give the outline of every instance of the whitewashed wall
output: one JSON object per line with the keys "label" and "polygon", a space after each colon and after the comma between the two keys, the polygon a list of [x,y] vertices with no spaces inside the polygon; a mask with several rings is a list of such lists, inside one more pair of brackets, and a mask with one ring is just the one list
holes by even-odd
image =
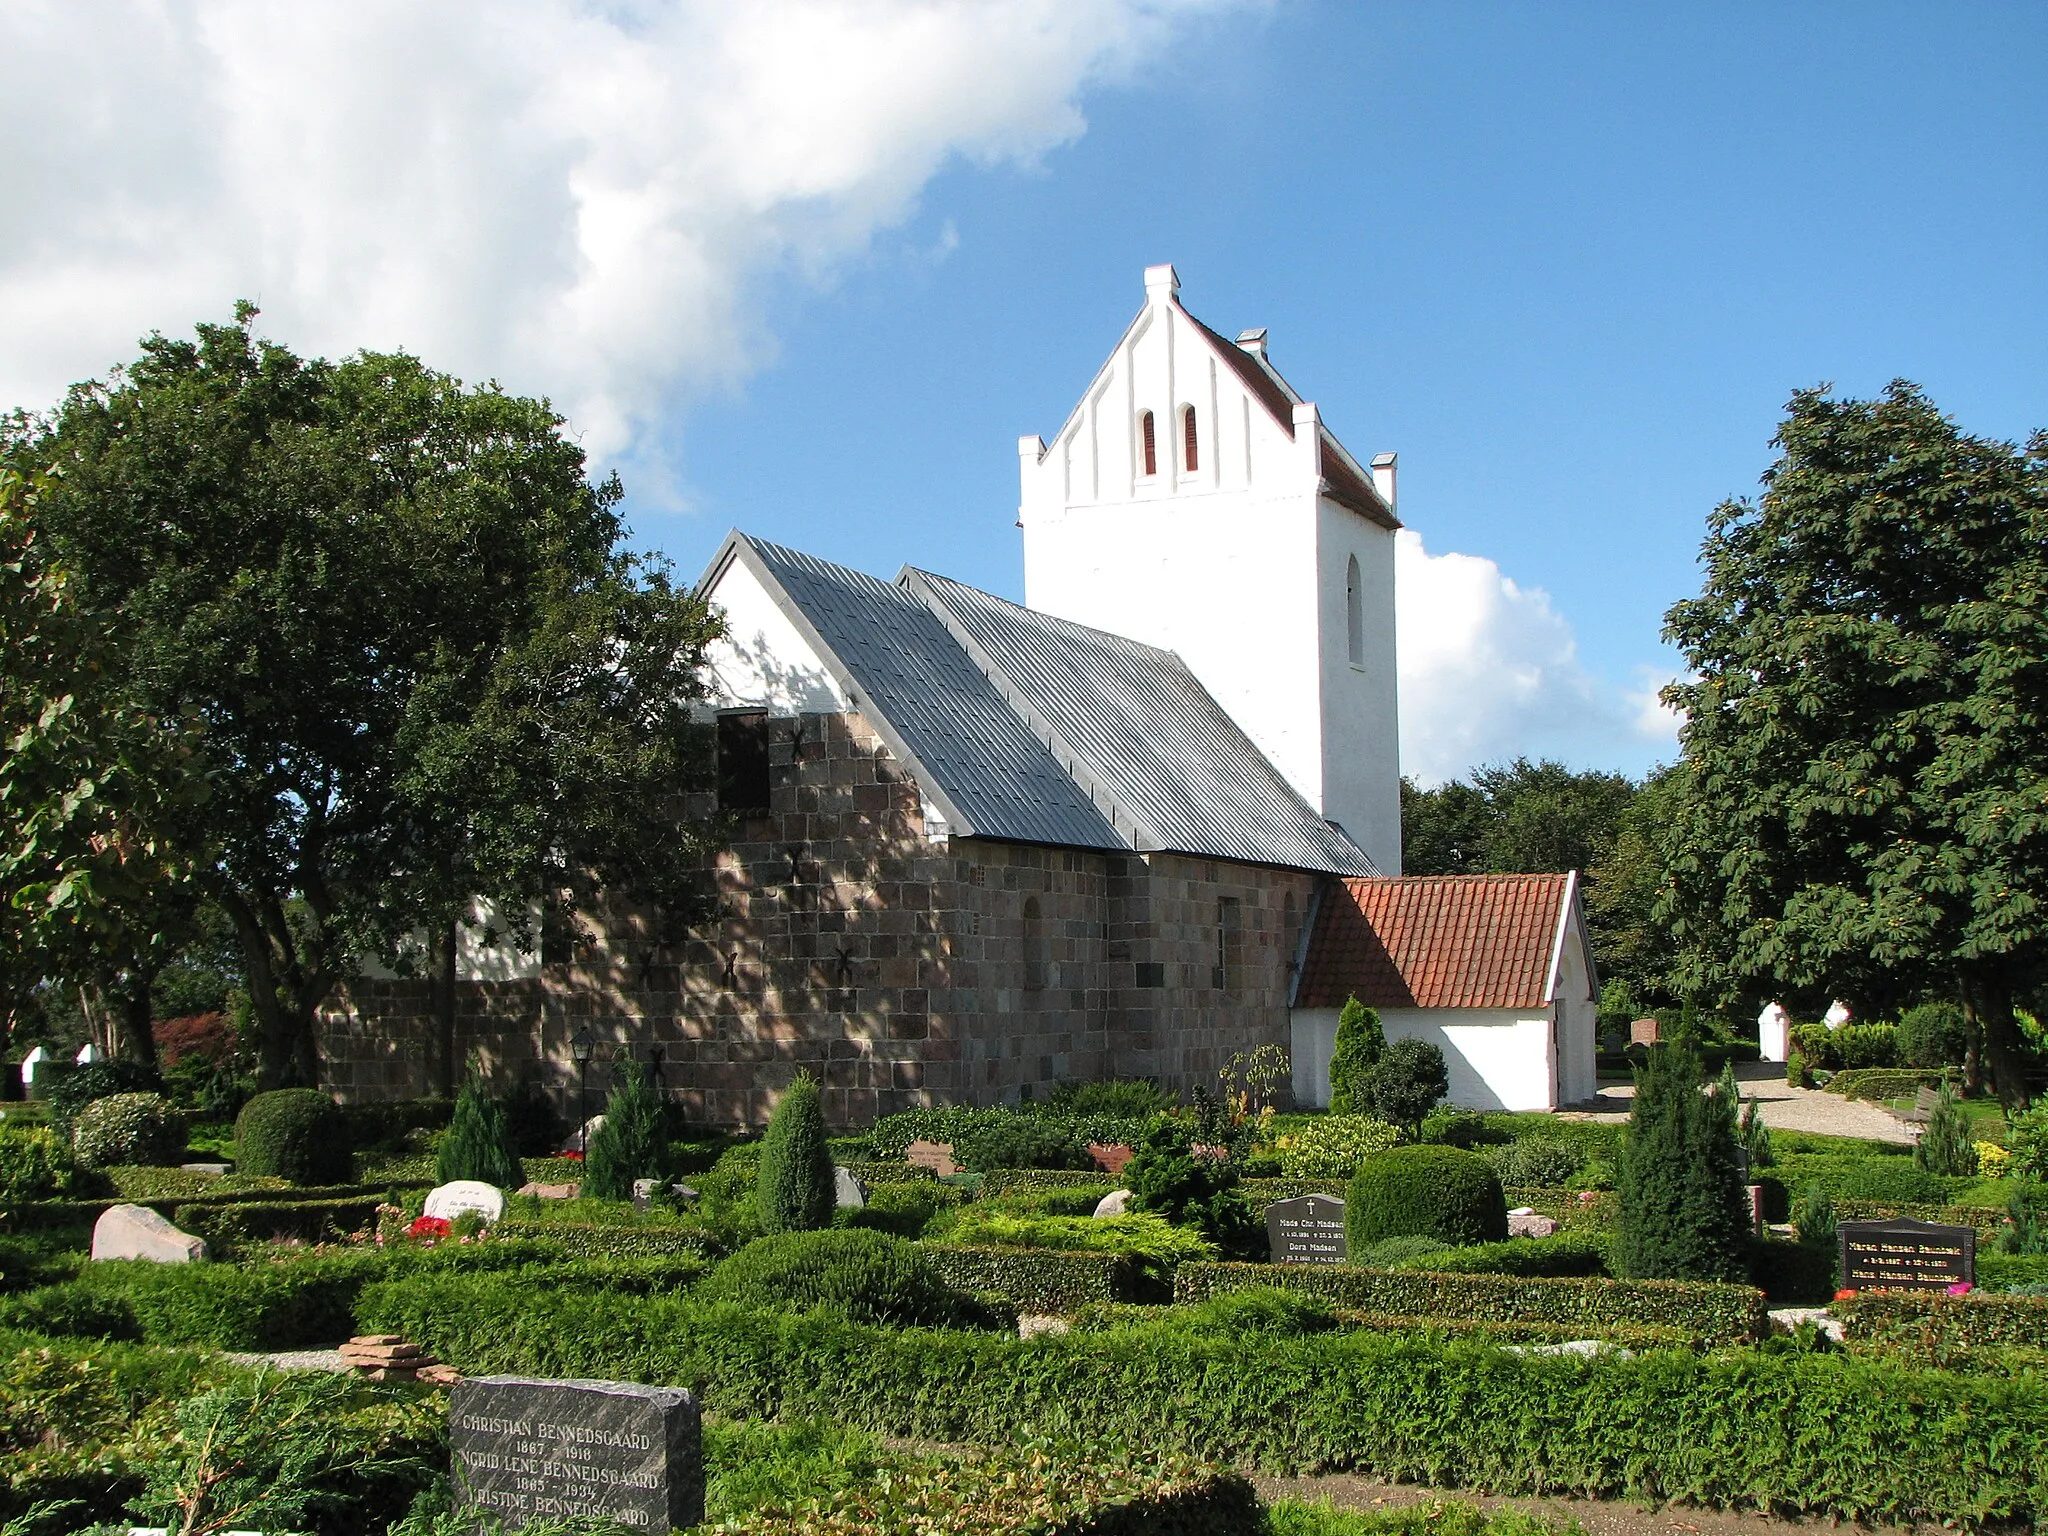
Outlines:
{"label": "whitewashed wall", "polygon": [[[1421,1038],[1437,1045],[1444,1055],[1450,1083],[1447,1101],[1460,1107],[1478,1110],[1544,1111],[1557,1108],[1552,1021],[1547,1012],[1504,1009],[1387,1009],[1379,1012],[1386,1039]],[[1293,1083],[1298,1107],[1327,1108],[1330,1094],[1330,1065],[1339,1013],[1338,1009],[1297,1009],[1291,1014]]]}
{"label": "whitewashed wall", "polygon": [[[1395,676],[1393,535],[1319,495],[1313,406],[1297,432],[1274,420],[1175,301],[1171,268],[1148,270],[1146,305],[1049,447],[1035,436],[1020,441],[1020,525],[1023,530],[1027,606],[1174,651],[1310,804],[1345,827],[1385,874],[1399,873],[1399,768]],[[1365,665],[1351,667],[1345,614],[1345,570],[1355,555],[1366,596]],[[1183,469],[1180,409],[1196,409],[1199,453],[1195,472]],[[1144,476],[1138,423],[1148,408],[1157,423],[1157,473]]]}
{"label": "whitewashed wall", "polygon": [[706,649],[714,702],[720,706],[758,705],[781,717],[808,712],[841,713],[851,706],[816,652],[742,558],[732,558],[715,574],[706,596],[725,617],[727,634]]}

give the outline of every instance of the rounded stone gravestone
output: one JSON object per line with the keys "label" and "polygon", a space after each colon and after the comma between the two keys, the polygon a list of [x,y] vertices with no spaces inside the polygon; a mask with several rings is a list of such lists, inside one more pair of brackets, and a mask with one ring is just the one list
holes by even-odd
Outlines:
{"label": "rounded stone gravestone", "polygon": [[475,1180],[457,1180],[436,1187],[427,1194],[422,1215],[451,1221],[469,1210],[479,1212],[486,1222],[496,1221],[503,1215],[504,1195],[499,1188],[486,1182]]}
{"label": "rounded stone gravestone", "polygon": [[835,1204],[837,1208],[864,1209],[866,1204],[866,1189],[862,1182],[847,1167],[834,1165],[835,1191]]}
{"label": "rounded stone gravestone", "polygon": [[704,1514],[705,1478],[700,1449],[701,1407],[687,1390],[594,1380],[556,1380],[499,1376],[467,1379],[454,1386],[448,1413],[458,1508],[488,1513],[510,1528],[546,1519],[576,1523],[603,1520],[662,1533],[699,1524]]}
{"label": "rounded stone gravestone", "polygon": [[1111,1191],[1097,1203],[1092,1215],[1098,1218],[1118,1217],[1126,1214],[1133,1193],[1128,1188]]}
{"label": "rounded stone gravestone", "polygon": [[118,1204],[105,1211],[94,1225],[91,1250],[91,1259],[143,1259],[157,1262],[182,1263],[205,1259],[208,1251],[205,1240],[182,1231],[152,1208],[131,1204]]}

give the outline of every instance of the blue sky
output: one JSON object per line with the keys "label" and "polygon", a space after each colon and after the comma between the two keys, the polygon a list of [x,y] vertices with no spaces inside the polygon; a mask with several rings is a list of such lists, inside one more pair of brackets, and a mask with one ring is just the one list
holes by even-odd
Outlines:
{"label": "blue sky", "polygon": [[1972,431],[2017,438],[2048,422],[2048,225],[2039,188],[2048,157],[2048,8],[2037,3],[1646,6],[1198,0],[753,0],[485,0],[150,4],[22,0],[0,13],[0,50],[17,63],[0,134],[40,150],[0,164],[0,406],[49,404],[67,381],[105,370],[149,328],[177,331],[255,297],[271,334],[307,353],[404,346],[442,368],[557,400],[600,463],[622,469],[636,535],[693,576],[731,525],[887,575],[907,560],[1018,597],[1015,438],[1055,429],[1139,303],[1144,265],[1174,261],[1188,308],[1225,333],[1266,325],[1274,360],[1356,453],[1400,452],[1403,516],[1422,539],[1403,563],[1403,759],[1431,778],[1522,751],[1637,772],[1674,748],[1645,699],[1676,665],[1657,638],[1664,607],[1693,589],[1702,519],[1720,498],[1752,492],[1787,394],[1815,382],[1862,394],[1908,376]]}
{"label": "blue sky", "polygon": [[[1672,664],[1657,638],[1664,607],[1696,587],[1695,555],[1708,509],[1754,488],[1780,408],[1793,388],[1827,381],[1857,393],[1909,376],[1973,431],[2017,438],[2048,422],[2048,230],[2037,191],[2048,156],[2048,7],[1612,7],[1295,5],[1199,25],[1137,84],[1087,94],[1088,132],[1031,172],[953,167],[930,184],[917,217],[824,293],[785,284],[772,303],[782,356],[736,396],[693,409],[683,438],[690,513],[640,512],[637,527],[693,571],[731,523],[885,574],[907,559],[1020,596],[1013,438],[1055,429],[1139,303],[1142,265],[1175,261],[1188,307],[1226,333],[1267,325],[1275,360],[1356,453],[1401,452],[1403,513],[1432,549],[1476,552],[1553,597],[1595,678],[1620,689]],[[1668,746],[1612,733],[1548,745],[1585,763],[1639,770]]]}

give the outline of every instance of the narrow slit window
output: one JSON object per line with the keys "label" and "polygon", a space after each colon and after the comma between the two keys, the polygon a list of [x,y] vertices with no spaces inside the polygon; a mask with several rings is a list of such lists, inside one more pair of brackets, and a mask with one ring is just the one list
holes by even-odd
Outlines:
{"label": "narrow slit window", "polygon": [[1140,414],[1140,428],[1143,474],[1148,477],[1157,475],[1157,455],[1154,413],[1146,411]]}
{"label": "narrow slit window", "polygon": [[717,723],[717,757],[718,801],[721,810],[738,815],[765,815],[770,807],[769,719],[766,711],[731,711],[720,713]]}
{"label": "narrow slit window", "polygon": [[1195,408],[1191,405],[1183,408],[1183,428],[1184,470],[1190,473],[1197,471],[1199,466],[1197,418]]}
{"label": "narrow slit window", "polygon": [[1351,665],[1362,667],[1364,663],[1364,646],[1362,600],[1360,568],[1356,557],[1352,556],[1348,561],[1346,593],[1346,616],[1348,657]]}

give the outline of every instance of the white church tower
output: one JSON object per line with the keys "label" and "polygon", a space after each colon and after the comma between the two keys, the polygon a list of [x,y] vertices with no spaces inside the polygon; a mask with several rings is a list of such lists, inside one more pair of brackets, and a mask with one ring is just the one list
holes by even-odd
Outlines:
{"label": "white church tower", "polygon": [[1361,467],[1268,361],[1263,329],[1227,341],[1181,308],[1174,268],[1158,265],[1145,271],[1145,304],[1050,447],[1037,435],[1020,439],[1026,605],[1176,652],[1308,801],[1349,833],[1385,875],[1401,871],[1394,564],[1395,455],[1383,454]]}

